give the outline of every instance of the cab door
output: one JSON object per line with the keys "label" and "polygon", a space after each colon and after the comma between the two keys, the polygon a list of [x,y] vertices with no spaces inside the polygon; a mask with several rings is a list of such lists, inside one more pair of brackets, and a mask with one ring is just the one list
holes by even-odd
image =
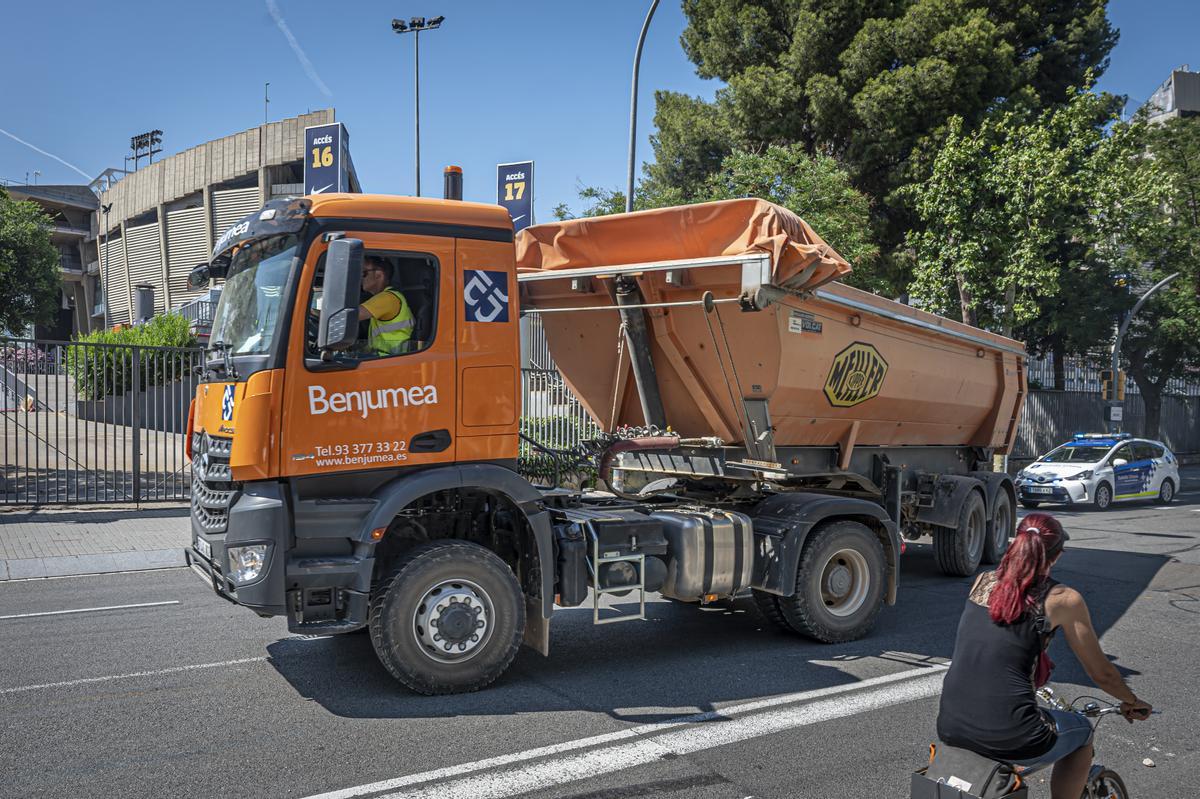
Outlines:
{"label": "cab door", "polygon": [[281,474],[292,476],[424,466],[454,461],[456,448],[455,421],[457,390],[454,298],[458,296],[454,238],[355,231],[350,226],[344,235],[363,240],[365,256],[383,259],[393,266],[390,286],[404,295],[414,315],[413,338],[396,354],[371,354],[366,345],[366,324],[360,325],[360,340],[354,351],[337,355],[340,364],[323,363],[314,347],[326,242],[314,242],[305,262],[293,313],[284,386]]}

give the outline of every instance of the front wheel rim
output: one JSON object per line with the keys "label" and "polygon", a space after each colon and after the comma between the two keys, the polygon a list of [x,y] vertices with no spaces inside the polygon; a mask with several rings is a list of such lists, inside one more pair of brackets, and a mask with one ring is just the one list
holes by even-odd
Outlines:
{"label": "front wheel rim", "polygon": [[837,551],[831,555],[821,571],[821,587],[822,601],[827,611],[832,615],[843,618],[853,615],[864,606],[871,588],[871,579],[870,570],[865,557],[858,550],[846,548]]}
{"label": "front wheel rim", "polygon": [[1111,495],[1107,486],[1101,486],[1097,492],[1097,505],[1100,507],[1107,507],[1111,501]]}
{"label": "front wheel rim", "polygon": [[478,584],[461,579],[439,581],[425,591],[413,612],[412,631],[419,648],[429,658],[440,663],[459,663],[470,659],[485,647],[494,629],[495,610],[490,597]]}

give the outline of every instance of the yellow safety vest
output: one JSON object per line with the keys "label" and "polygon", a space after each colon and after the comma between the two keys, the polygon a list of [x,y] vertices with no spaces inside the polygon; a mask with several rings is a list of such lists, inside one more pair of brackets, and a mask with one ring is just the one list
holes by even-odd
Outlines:
{"label": "yellow safety vest", "polygon": [[385,322],[372,317],[369,321],[368,347],[373,352],[380,355],[391,355],[400,353],[404,344],[412,338],[414,323],[414,318],[410,308],[403,294],[395,289],[390,288],[385,290],[399,299],[401,304],[401,311],[392,319]]}

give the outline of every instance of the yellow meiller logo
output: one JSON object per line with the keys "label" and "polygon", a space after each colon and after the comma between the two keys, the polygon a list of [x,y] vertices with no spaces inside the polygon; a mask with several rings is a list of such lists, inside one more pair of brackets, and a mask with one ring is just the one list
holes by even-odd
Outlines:
{"label": "yellow meiller logo", "polygon": [[838,407],[851,407],[872,398],[878,394],[887,371],[888,364],[873,345],[861,342],[856,342],[843,350],[835,357],[824,387],[824,392],[831,405]]}

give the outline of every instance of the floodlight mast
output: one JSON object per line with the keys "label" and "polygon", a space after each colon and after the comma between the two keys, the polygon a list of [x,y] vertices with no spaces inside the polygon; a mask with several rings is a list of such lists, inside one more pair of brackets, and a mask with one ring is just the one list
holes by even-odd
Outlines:
{"label": "floodlight mast", "polygon": [[393,19],[391,24],[393,32],[401,34],[410,32],[414,34],[414,101],[415,107],[414,120],[415,130],[414,134],[415,152],[415,196],[421,196],[420,178],[420,132],[419,111],[420,107],[419,96],[419,32],[438,29],[446,17],[438,16],[428,19],[424,17],[412,17],[408,22],[398,19]]}

